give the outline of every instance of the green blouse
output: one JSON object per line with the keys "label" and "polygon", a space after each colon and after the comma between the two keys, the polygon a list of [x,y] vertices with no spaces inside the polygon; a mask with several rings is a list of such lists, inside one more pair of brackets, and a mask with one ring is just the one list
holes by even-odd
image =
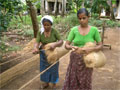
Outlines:
{"label": "green blouse", "polygon": [[83,35],[81,35],[78,29],[78,26],[76,26],[72,28],[68,36],[67,40],[71,42],[73,42],[74,46],[76,46],[81,47],[85,45],[85,43],[90,42],[96,42],[94,41],[99,42],[101,41],[101,38],[97,28],[92,26],[90,29],[91,30],[87,33],[89,34]]}
{"label": "green blouse", "polygon": [[36,40],[39,44],[41,42],[43,44],[51,43],[52,42],[56,42],[57,40],[61,40],[60,34],[54,29],[52,28],[51,32],[50,37],[45,37],[44,33],[41,34],[40,30],[37,34],[37,36]]}

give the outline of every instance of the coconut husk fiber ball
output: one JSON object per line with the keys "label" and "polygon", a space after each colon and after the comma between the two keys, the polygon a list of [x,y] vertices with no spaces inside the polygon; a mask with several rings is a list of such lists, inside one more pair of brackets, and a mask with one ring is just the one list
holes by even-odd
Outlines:
{"label": "coconut husk fiber ball", "polygon": [[[84,61],[86,65],[86,67],[93,68],[99,68],[105,65],[106,59],[106,58],[103,52],[100,50],[101,51],[96,51],[92,52],[87,55],[84,56]],[[83,47],[95,47],[96,46],[95,43],[90,42],[86,43],[87,44]]]}
{"label": "coconut husk fiber ball", "polygon": [[53,63],[60,59],[60,58],[69,52],[69,50],[65,49],[65,40],[62,45],[60,47],[56,47],[54,50],[50,50],[50,46],[55,43],[50,43],[46,45],[45,45],[44,49],[45,51],[45,55],[46,53],[48,63],[52,64]]}
{"label": "coconut husk fiber ball", "polygon": [[[106,61],[106,57],[102,51],[101,50],[99,51],[94,51],[88,54],[83,56],[86,67],[93,68],[99,68],[105,65]],[[93,47],[97,46],[96,45],[95,43],[89,42],[85,44],[84,48]],[[80,54],[81,53],[85,53],[83,52],[79,52],[79,48],[76,52],[78,52]]]}

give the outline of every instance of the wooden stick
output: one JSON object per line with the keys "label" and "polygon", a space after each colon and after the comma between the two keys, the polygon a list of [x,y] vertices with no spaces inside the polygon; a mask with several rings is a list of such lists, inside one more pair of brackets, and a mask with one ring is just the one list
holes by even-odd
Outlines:
{"label": "wooden stick", "polygon": [[37,78],[41,76],[40,75],[47,71],[49,69],[53,66],[58,62],[61,60],[59,60],[57,61],[47,68],[41,72],[32,79],[19,88],[18,90],[23,90],[24,86],[25,87]]}

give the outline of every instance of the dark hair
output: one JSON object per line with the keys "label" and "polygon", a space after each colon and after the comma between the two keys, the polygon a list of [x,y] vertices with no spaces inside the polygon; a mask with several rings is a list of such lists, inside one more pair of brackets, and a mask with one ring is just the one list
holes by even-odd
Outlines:
{"label": "dark hair", "polygon": [[42,25],[44,22],[49,22],[52,26],[52,22],[48,19],[44,18],[42,21]]}
{"label": "dark hair", "polygon": [[89,14],[87,10],[85,9],[87,8],[83,8],[79,9],[77,13],[77,18],[79,14],[85,13],[86,16],[89,16]]}

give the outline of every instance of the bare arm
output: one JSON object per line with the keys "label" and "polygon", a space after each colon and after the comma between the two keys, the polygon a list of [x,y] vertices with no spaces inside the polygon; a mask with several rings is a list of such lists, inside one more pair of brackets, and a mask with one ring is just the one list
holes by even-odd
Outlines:
{"label": "bare arm", "polygon": [[93,51],[98,51],[102,49],[102,42],[97,43],[97,46],[96,47],[84,48],[85,47],[81,48],[83,47],[78,47],[70,45],[72,43],[68,41],[66,41],[65,48],[69,50],[75,49],[73,50],[78,53],[79,53],[83,52],[81,53],[89,53]]}
{"label": "bare arm", "polygon": [[63,44],[63,40],[60,40],[54,44],[55,47],[59,47]]}
{"label": "bare arm", "polygon": [[35,54],[39,52],[39,45],[41,44],[36,42],[34,45],[33,55],[34,54]]}
{"label": "bare arm", "polygon": [[51,47],[51,50],[53,50],[57,47],[59,47],[63,44],[63,40],[59,40],[59,41],[54,43]]}
{"label": "bare arm", "polygon": [[70,46],[71,42],[70,41],[66,41],[65,46],[66,49],[71,50],[72,48],[71,44]]}
{"label": "bare arm", "polygon": [[97,42],[97,46],[93,48],[93,51],[97,51],[101,50],[103,46],[102,43],[103,42],[99,42],[98,44]]}
{"label": "bare arm", "polygon": [[70,45],[72,43],[70,41],[66,41],[65,46],[66,49],[71,50],[73,49],[76,50],[78,49],[78,47]]}

